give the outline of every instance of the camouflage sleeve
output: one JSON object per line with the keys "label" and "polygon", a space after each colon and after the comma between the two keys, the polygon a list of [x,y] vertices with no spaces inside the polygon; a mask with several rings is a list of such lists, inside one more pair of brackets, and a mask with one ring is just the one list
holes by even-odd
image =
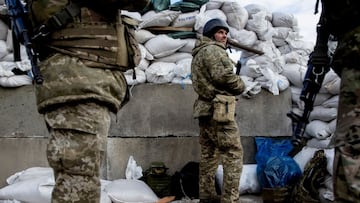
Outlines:
{"label": "camouflage sleeve", "polygon": [[204,54],[209,57],[205,60],[205,64],[208,69],[212,79],[216,88],[226,91],[232,94],[237,95],[241,94],[245,90],[245,85],[239,76],[234,73],[233,68],[233,64],[231,60],[228,56],[225,50],[219,47],[215,46],[211,46],[207,51],[208,53]]}

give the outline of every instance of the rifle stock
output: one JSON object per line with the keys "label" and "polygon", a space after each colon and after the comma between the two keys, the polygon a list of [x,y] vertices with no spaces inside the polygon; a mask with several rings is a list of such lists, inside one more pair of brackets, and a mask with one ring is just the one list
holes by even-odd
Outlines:
{"label": "rifle stock", "polygon": [[241,44],[234,40],[235,39],[228,38],[227,41],[229,45],[242,49],[246,51],[247,51],[257,54],[262,55],[265,53],[261,51],[253,48],[251,47],[246,46]]}

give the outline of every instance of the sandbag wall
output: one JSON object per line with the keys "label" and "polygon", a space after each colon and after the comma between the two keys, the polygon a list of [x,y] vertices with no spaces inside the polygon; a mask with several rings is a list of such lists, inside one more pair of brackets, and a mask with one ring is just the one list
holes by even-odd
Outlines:
{"label": "sandbag wall", "polygon": [[[163,9],[149,10],[143,13],[122,11],[124,15],[129,15],[140,22],[136,32],[136,37],[142,52],[142,59],[140,63],[135,69],[136,79],[133,79],[133,70],[129,70],[125,74],[128,83],[131,87],[141,83],[155,83],[159,84],[174,83],[181,85],[191,84],[191,75],[190,66],[192,58],[191,52],[195,44],[196,38],[202,31],[204,25],[209,19],[220,18],[227,21],[230,27],[229,37],[243,45],[263,51],[265,55],[258,55],[232,47],[229,53],[235,64],[239,59],[242,65],[240,75],[246,84],[246,90],[242,95],[250,99],[262,91],[269,91],[275,96],[288,88],[292,89],[293,111],[301,114],[303,107],[299,99],[307,66],[308,57],[313,48],[313,43],[308,42],[300,36],[296,18],[290,13],[273,12],[258,4],[241,5],[241,1],[221,0],[210,0],[200,4],[190,4],[188,0],[183,6],[179,1]],[[313,149],[320,149],[327,148],[329,141],[335,130],[340,78],[331,70],[326,76],[319,94],[316,98],[314,109],[310,117],[310,121],[306,129],[306,135],[311,138],[307,147]],[[24,85],[31,85],[31,79],[25,72],[31,69],[24,47],[21,45],[21,62],[13,62],[13,49],[10,29],[4,21],[0,20],[0,87],[16,87]],[[0,1],[0,14],[4,13],[6,9],[4,3]]]}
{"label": "sandbag wall", "polygon": [[[190,76],[191,76],[190,66],[192,58],[191,51],[195,44],[196,37],[202,33],[203,26],[209,19],[216,18],[226,20],[230,27],[229,37],[243,45],[263,51],[266,54],[260,55],[234,48],[228,51],[235,64],[239,59],[242,65],[240,75],[247,85],[243,96],[250,98],[262,91],[270,91],[274,96],[290,87],[293,95],[293,111],[301,115],[303,107],[299,99],[303,84],[304,77],[307,69],[307,63],[309,55],[313,49],[313,42],[308,42],[300,36],[296,18],[291,13],[272,12],[258,4],[241,5],[241,1],[217,0],[211,0],[199,6],[199,10],[193,10],[179,11],[179,2],[169,6],[169,8],[161,11],[150,10],[142,14],[138,13],[126,13],[134,18],[139,20],[140,24],[136,32],[136,37],[142,52],[142,60],[135,70],[137,78],[133,79],[132,69],[125,73],[129,85],[135,85],[141,83],[166,83],[191,84]],[[340,82],[340,78],[332,70],[326,74],[321,90],[314,104],[314,109],[310,117],[310,122],[306,129],[307,136],[314,138],[308,143],[313,147],[326,147],[330,136],[334,133],[337,113],[337,106]],[[155,28],[162,28],[169,31],[160,33]],[[186,30],[179,32],[175,30]]]}
{"label": "sandbag wall", "polygon": [[[299,99],[306,70],[308,57],[313,48],[313,43],[308,42],[300,36],[296,18],[291,13],[272,12],[265,7],[257,4],[241,5],[241,1],[224,0],[196,1],[183,0],[162,8],[157,6],[143,13],[123,11],[124,15],[128,15],[140,22],[136,32],[136,37],[142,53],[142,59],[140,63],[135,69],[137,79],[133,79],[132,69],[125,73],[128,84],[133,85],[141,83],[154,83],[161,84],[165,83],[190,84],[192,52],[196,38],[202,31],[204,25],[209,19],[218,18],[226,20],[230,27],[229,37],[243,45],[263,51],[265,55],[257,55],[243,50],[232,48],[229,52],[235,63],[240,60],[242,64],[240,75],[247,85],[243,96],[250,98],[262,91],[269,91],[275,96],[287,88],[291,88],[293,96],[293,111],[301,114],[303,108]],[[340,82],[340,78],[331,70],[326,76],[319,94],[317,95],[310,121],[306,129],[306,135],[312,138],[308,144],[312,147],[324,148],[328,144],[330,137],[334,132],[336,126],[337,106]],[[24,46],[21,46],[21,61],[14,63],[13,56],[12,35],[7,23],[0,19],[0,86],[7,87],[16,87],[24,85],[31,85],[31,78],[24,72],[31,69]],[[0,14],[6,13],[6,7],[3,0],[0,4]],[[164,28],[160,34],[155,28]]]}

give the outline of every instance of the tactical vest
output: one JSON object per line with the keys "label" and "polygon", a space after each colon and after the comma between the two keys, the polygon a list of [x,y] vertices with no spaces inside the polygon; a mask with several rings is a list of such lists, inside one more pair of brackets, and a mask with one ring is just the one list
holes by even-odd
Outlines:
{"label": "tactical vest", "polygon": [[[70,2],[67,0],[30,0],[28,4],[30,19],[34,28],[34,43],[41,55],[50,53],[49,51],[59,52],[80,58],[88,67],[109,68],[116,68],[124,71],[128,69],[133,68],[140,62],[141,56],[140,50],[134,36],[134,30],[138,23],[136,20],[120,15],[119,10],[115,7],[109,7],[109,10],[103,11],[99,9],[94,10],[92,5],[88,6],[86,2],[81,4]],[[102,1],[105,6],[107,1]],[[36,40],[39,35],[40,40]]]}

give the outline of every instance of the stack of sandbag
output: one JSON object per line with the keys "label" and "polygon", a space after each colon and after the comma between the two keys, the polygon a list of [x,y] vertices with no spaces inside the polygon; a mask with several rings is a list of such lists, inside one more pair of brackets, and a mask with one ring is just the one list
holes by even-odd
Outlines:
{"label": "stack of sandbag", "polygon": [[[241,54],[234,58],[242,63],[240,74],[246,85],[245,95],[250,97],[265,89],[276,95],[290,87],[293,94],[294,112],[302,113],[303,106],[299,105],[299,97],[307,68],[307,62],[310,54],[313,49],[313,44],[300,37],[297,20],[292,14],[279,12],[272,12],[262,5],[254,4],[243,6],[238,1],[220,0],[210,0],[200,6],[198,10],[185,12],[177,10],[170,10],[175,7],[172,3],[168,8],[160,11],[151,10],[143,13],[139,19],[141,22],[136,33],[137,38],[143,53],[142,61],[137,69],[143,71],[141,82],[164,83],[192,83],[189,79],[191,73],[190,69],[192,57],[190,52],[194,46],[196,38],[202,31],[204,25],[209,19],[218,18],[226,20],[230,27],[229,37],[243,45],[263,51],[264,55],[258,55],[241,49]],[[325,140],[334,132],[340,81],[339,77],[332,70],[327,73],[320,92],[317,96],[306,132],[307,135],[318,140]],[[169,29],[168,33],[157,34],[153,29],[154,27],[183,28],[196,32],[191,38],[174,38],[174,33]],[[233,53],[229,52],[230,56],[240,50],[232,49]],[[133,84],[141,81],[128,81]],[[191,2],[183,0],[183,4]]]}
{"label": "stack of sandbag", "polygon": [[[30,70],[31,66],[26,53],[25,47],[21,44],[20,49],[21,60],[14,63],[13,50],[12,33],[8,26],[4,21],[5,20],[0,20],[0,86],[5,87],[15,87],[32,84],[32,80],[30,76],[27,75],[28,70]],[[6,12],[6,8],[4,2],[0,2],[1,3],[0,10],[0,15]]]}
{"label": "stack of sandbag", "polygon": [[[0,203],[17,203],[21,202],[36,203],[51,203],[51,193],[55,185],[53,170],[48,167],[32,167],[16,173],[10,176],[7,180],[8,185],[0,189]],[[126,202],[130,203],[141,202],[157,202],[159,199],[147,184],[140,180],[132,179],[118,179],[111,181],[101,179],[101,198],[100,203],[121,203]]]}
{"label": "stack of sandbag", "polygon": [[[234,63],[240,60],[242,65],[240,73],[246,84],[247,88],[243,94],[250,97],[260,92],[262,88],[266,89],[276,95],[290,86],[289,81],[282,73],[287,63],[306,63],[307,58],[312,49],[312,45],[303,41],[299,35],[296,18],[290,14],[268,11],[264,6],[253,4],[243,6],[237,1],[220,0],[198,1],[183,0],[172,4],[162,10],[150,10],[141,14],[134,12],[127,13],[138,19],[140,23],[136,32],[136,37],[142,52],[142,60],[135,70],[137,77],[133,79],[133,69],[126,72],[128,84],[132,85],[146,82],[155,83],[170,83],[191,84],[191,71],[192,49],[195,45],[196,37],[200,35],[206,22],[213,18],[219,18],[225,20],[230,26],[229,37],[243,45],[262,51],[266,54],[259,55],[232,47],[230,55],[235,55]],[[167,28],[167,32],[155,32],[158,27]]]}

